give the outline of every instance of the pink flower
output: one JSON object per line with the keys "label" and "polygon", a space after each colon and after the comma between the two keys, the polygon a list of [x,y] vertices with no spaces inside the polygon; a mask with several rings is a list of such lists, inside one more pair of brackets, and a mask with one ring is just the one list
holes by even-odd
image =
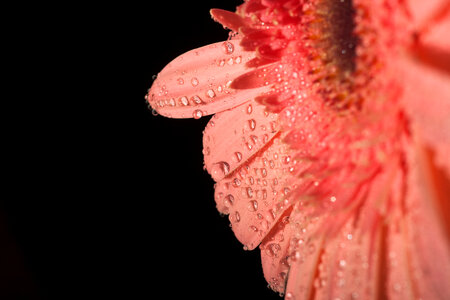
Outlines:
{"label": "pink flower", "polygon": [[214,19],[233,31],[229,40],[190,51],[175,59],[159,74],[147,96],[148,102],[159,114],[174,118],[198,118],[214,114],[203,133],[205,168],[216,182],[215,195],[218,211],[228,215],[235,235],[249,250],[260,246],[264,276],[274,290],[285,294],[285,299],[450,299],[450,223],[449,216],[450,180],[450,3],[445,0],[422,1],[417,0],[247,0],[234,13],[216,9],[211,11]]}

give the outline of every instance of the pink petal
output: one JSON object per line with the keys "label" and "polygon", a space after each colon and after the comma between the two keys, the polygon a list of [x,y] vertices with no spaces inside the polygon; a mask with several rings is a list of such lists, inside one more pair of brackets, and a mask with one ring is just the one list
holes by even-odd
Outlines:
{"label": "pink petal", "polygon": [[220,23],[221,24],[225,27],[230,29],[236,32],[240,29],[238,28],[245,26],[245,23],[242,17],[233,12],[228,11],[220,9],[211,9],[210,13],[215,21]]}
{"label": "pink petal", "polygon": [[450,160],[448,160],[448,152],[450,148],[450,75],[406,56],[397,60],[396,67],[399,73],[397,77],[406,83],[401,100],[406,111],[410,117],[413,129],[415,133],[423,138],[424,142],[436,151],[437,159],[446,170],[450,177]]}
{"label": "pink petal", "polygon": [[432,46],[447,52],[450,56],[450,2],[447,2],[445,15],[439,16],[438,14],[439,20],[432,24],[427,28],[426,27],[426,32],[421,35],[421,42],[428,46]]}
{"label": "pink petal", "polygon": [[298,224],[297,227],[301,227],[295,238],[292,238],[290,243],[291,253],[291,264],[286,289],[285,300],[298,299],[313,299],[314,290],[313,283],[318,271],[320,255],[323,253],[324,242],[325,236],[316,233],[323,224],[324,219],[323,217],[313,222],[309,221],[305,221],[305,214],[297,208],[295,208],[290,220],[292,224]]}
{"label": "pink petal", "polygon": [[422,25],[440,10],[447,0],[406,0],[407,7],[413,19],[413,22],[418,25]]}
{"label": "pink petal", "polygon": [[375,227],[374,233],[365,231],[355,227],[355,218],[351,218],[345,225],[337,235],[328,240],[323,254],[320,259],[319,271],[314,283],[315,291],[315,299],[383,299],[378,291],[378,276],[380,271],[378,265],[379,255],[374,254],[380,250],[381,232],[380,228]]}
{"label": "pink petal", "polygon": [[265,278],[271,288],[275,291],[282,293],[284,292],[289,268],[289,249],[292,233],[292,228],[289,222],[289,215],[292,210],[287,210],[285,214],[277,224],[264,239],[260,246],[261,252],[261,260]]}
{"label": "pink petal", "polygon": [[[403,223],[398,220],[393,220],[389,223],[388,238],[386,244],[387,244],[386,263],[387,273],[385,286],[387,298],[400,300],[407,299],[417,299],[419,295],[415,295],[412,277],[412,271],[409,266],[409,260],[412,259],[415,254],[409,248],[406,230]],[[427,299],[436,299],[434,298],[424,298]]]}
{"label": "pink petal", "polygon": [[417,147],[414,152],[410,151],[409,154],[408,167],[410,171],[410,175],[408,183],[410,188],[406,198],[405,209],[407,213],[405,217],[404,224],[405,239],[411,254],[409,259],[410,271],[412,275],[412,279],[415,284],[415,292],[423,299],[450,299],[450,286],[447,279],[450,278],[450,236],[444,225],[448,220],[450,212],[441,210],[439,201],[449,201],[449,194],[440,195],[436,189],[432,178],[429,169],[433,167],[429,159],[427,159],[420,147]]}
{"label": "pink petal", "polygon": [[205,166],[215,181],[219,181],[249,159],[253,155],[268,143],[278,131],[277,118],[276,114],[266,112],[264,106],[253,102],[248,102],[231,110],[220,113],[214,116],[208,124],[204,132],[203,141]]}
{"label": "pink petal", "polygon": [[252,70],[240,76],[233,80],[231,84],[231,88],[236,89],[249,89],[262,87],[267,86],[271,83],[276,82],[276,72],[274,72],[276,67],[274,63],[272,65],[261,67],[257,69]]}
{"label": "pink petal", "polygon": [[268,88],[266,87],[236,91],[228,87],[233,79],[247,72],[246,63],[254,58],[254,53],[245,51],[241,47],[238,40],[233,40],[213,44],[189,51],[175,59],[164,68],[158,75],[147,95],[148,102],[159,114],[174,118],[197,118],[229,109],[252,99]]}
{"label": "pink petal", "polygon": [[291,174],[293,163],[289,156],[289,148],[276,136],[267,146],[256,155],[229,175],[217,183],[215,197],[219,211],[229,214],[229,218],[234,232],[239,241],[244,244],[247,249],[254,249],[263,239],[280,218],[284,211],[292,205],[289,199],[290,189],[295,178]]}

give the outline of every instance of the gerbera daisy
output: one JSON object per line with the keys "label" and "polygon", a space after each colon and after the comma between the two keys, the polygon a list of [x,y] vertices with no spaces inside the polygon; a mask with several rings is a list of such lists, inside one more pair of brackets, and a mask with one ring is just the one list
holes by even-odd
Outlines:
{"label": "gerbera daisy", "polygon": [[234,13],[217,9],[211,11],[213,18],[231,31],[229,40],[190,51],[177,58],[160,72],[147,96],[147,101],[158,114],[174,118],[199,118],[214,114],[206,127],[203,138],[205,167],[215,181],[215,198],[218,210],[228,215],[234,233],[248,250],[260,247],[264,275],[272,289],[285,295],[286,299],[448,299],[450,295],[449,205],[450,145],[450,7],[449,1],[363,0],[247,0]]}

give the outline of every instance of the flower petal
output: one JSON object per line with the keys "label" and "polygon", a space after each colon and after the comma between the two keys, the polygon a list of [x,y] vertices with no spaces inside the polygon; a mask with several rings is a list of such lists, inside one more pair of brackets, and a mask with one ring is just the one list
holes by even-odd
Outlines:
{"label": "flower petal", "polygon": [[338,234],[328,241],[324,252],[320,261],[319,272],[314,283],[316,299],[384,299],[377,294],[378,284],[378,273],[379,275],[378,262],[379,256],[375,254],[379,248],[381,239],[380,230],[376,226],[374,232],[367,232],[354,226],[355,218],[351,218],[345,225]]}
{"label": "flower petal", "polygon": [[421,0],[406,0],[407,6],[415,24],[421,25],[428,21],[434,15],[440,10],[447,0],[429,0],[425,1]]}
{"label": "flower petal", "polygon": [[420,147],[409,153],[408,167],[410,171],[408,180],[409,192],[406,198],[405,209],[407,213],[404,219],[405,243],[409,246],[409,250],[411,254],[409,258],[410,271],[413,275],[412,279],[415,284],[416,298],[429,299],[450,299],[450,286],[445,278],[450,278],[450,250],[449,233],[446,229],[445,224],[446,220],[442,219],[448,218],[449,210],[442,211],[439,202],[449,200],[449,193],[442,195],[437,191],[429,170],[431,161],[426,158]]}
{"label": "flower petal", "polygon": [[215,197],[219,211],[229,214],[232,228],[237,238],[248,249],[254,249],[260,243],[286,210],[292,205],[288,199],[291,187],[296,178],[291,175],[293,163],[289,156],[289,148],[276,136],[267,146],[256,155],[229,175],[217,183]]}
{"label": "flower petal", "polygon": [[245,23],[242,17],[233,12],[228,11],[220,9],[211,9],[210,12],[211,15],[215,21],[221,24],[225,27],[230,29],[236,32],[238,31],[240,27],[245,26]]}
{"label": "flower petal", "polygon": [[175,59],[164,68],[158,75],[147,95],[148,102],[159,114],[174,118],[197,118],[223,111],[248,101],[269,88],[267,87],[235,91],[229,87],[233,79],[247,72],[249,68],[244,65],[256,56],[252,52],[244,51],[239,44],[239,39],[228,41],[220,42],[189,51]]}
{"label": "flower petal", "polygon": [[447,15],[438,16],[440,20],[436,20],[436,23],[430,25],[426,30],[421,36],[421,42],[426,45],[435,47],[445,51],[450,52],[450,38],[443,38],[446,37],[450,37],[450,2],[447,3],[444,13]]}
{"label": "flower petal", "polygon": [[406,111],[411,118],[413,130],[417,135],[422,137],[425,142],[436,151],[437,159],[442,162],[442,166],[446,168],[447,174],[450,174],[450,164],[448,158],[448,152],[450,148],[450,75],[418,61],[408,57],[404,57],[397,60],[396,65],[400,78],[406,83],[401,100]]}
{"label": "flower petal", "polygon": [[323,223],[323,218],[320,219],[306,225],[301,221],[299,222],[295,220],[295,215],[300,216],[301,219],[304,219],[304,214],[296,212],[294,208],[294,218],[291,218],[290,222],[294,224],[296,223],[301,224],[304,226],[301,230],[307,232],[302,236],[291,240],[291,248],[293,249],[291,253],[291,264],[286,289],[285,299],[312,299],[313,289],[313,281],[317,274],[319,265],[319,258],[323,251],[324,243],[324,236],[317,234],[317,230]]}
{"label": "flower petal", "polygon": [[277,118],[276,114],[266,112],[265,107],[252,101],[239,106],[231,110],[217,114],[211,119],[206,128],[203,135],[204,157],[206,169],[211,175],[215,181],[219,181],[238,167],[256,153],[270,141],[278,131]]}
{"label": "flower petal", "polygon": [[264,239],[260,246],[261,252],[261,260],[265,279],[266,279],[272,289],[280,293],[284,293],[289,267],[289,248],[292,235],[292,228],[289,223],[289,215],[292,210],[287,210],[285,214],[277,224]]}

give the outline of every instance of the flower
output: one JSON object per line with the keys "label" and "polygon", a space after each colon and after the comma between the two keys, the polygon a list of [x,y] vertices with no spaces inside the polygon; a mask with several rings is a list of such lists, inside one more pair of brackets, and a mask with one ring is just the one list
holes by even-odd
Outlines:
{"label": "flower", "polygon": [[450,277],[450,224],[449,220],[450,172],[450,61],[450,8],[448,1],[388,0],[248,0],[238,7],[236,13],[215,9],[211,11],[213,18],[232,31],[229,40],[190,51],[175,59],[161,71],[146,97],[152,108],[162,115],[174,118],[198,118],[214,114],[203,133],[205,167],[216,182],[215,199],[219,211],[228,215],[235,235],[248,250],[260,246],[264,276],[272,289],[285,295],[285,299],[364,299],[381,298],[404,299],[449,299],[450,287],[445,279]]}

